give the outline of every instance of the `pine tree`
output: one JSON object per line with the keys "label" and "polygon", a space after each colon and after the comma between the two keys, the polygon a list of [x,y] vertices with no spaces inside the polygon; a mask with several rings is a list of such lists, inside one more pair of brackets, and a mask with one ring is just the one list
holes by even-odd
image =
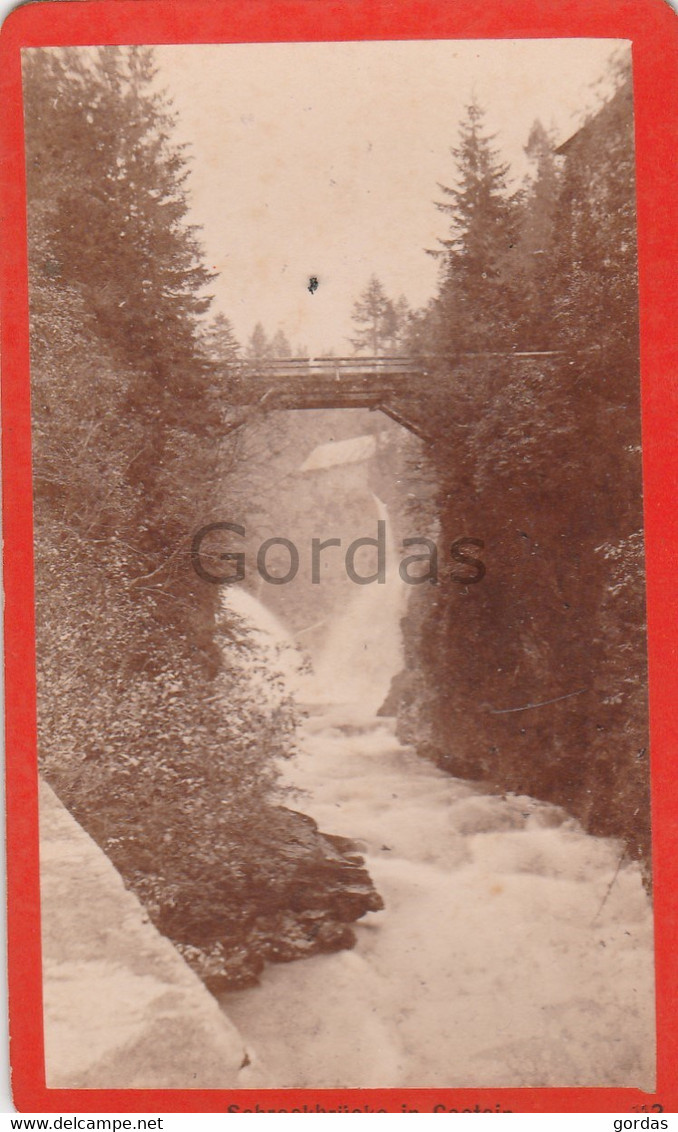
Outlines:
{"label": "pine tree", "polygon": [[531,129],[525,149],[531,168],[520,197],[520,219],[517,244],[518,274],[522,283],[524,300],[519,329],[520,344],[523,348],[549,350],[557,345],[554,324],[554,281],[556,256],[555,223],[560,187],[560,179],[553,134],[545,129],[537,119]]}
{"label": "pine tree", "polygon": [[[199,259],[195,232],[185,222],[185,155],[171,140],[171,110],[153,88],[152,55],[143,48],[28,51],[24,81],[28,177],[39,721],[40,764],[62,800],[104,850],[155,921],[208,980],[250,979],[263,967],[265,947],[293,935],[285,957],[301,952],[319,929],[317,909],[304,921],[295,898],[310,876],[317,892],[318,860],[337,853],[298,816],[276,804],[277,761],[291,753],[293,718],[281,681],[265,662],[241,622],[222,608],[219,590],[196,577],[189,552],[197,526],[236,510],[229,476],[236,455],[223,436],[223,413],[233,395],[216,381],[220,359],[235,360],[235,344],[226,318],[204,324],[206,271]],[[318,898],[324,921],[341,920],[340,894],[345,881],[335,873]]]}
{"label": "pine tree", "polygon": [[202,346],[208,359],[217,366],[238,368],[240,362],[241,347],[235,335],[231,321],[221,312],[218,312],[207,325],[202,338]]}
{"label": "pine tree", "polygon": [[553,228],[559,188],[559,177],[553,132],[546,129],[538,119],[532,125],[524,151],[530,162],[532,171],[528,179],[523,203],[524,217],[521,234],[527,254],[549,254],[553,245]]}
{"label": "pine tree", "polygon": [[438,349],[445,353],[472,350],[498,350],[512,345],[518,305],[514,293],[516,222],[516,204],[509,192],[507,182],[509,166],[501,162],[492,144],[493,138],[484,132],[484,112],[475,100],[467,108],[467,115],[460,128],[459,145],[451,150],[457,166],[457,184],[453,187],[439,186],[447,199],[436,204],[450,219],[450,235],[439,241],[443,249],[431,252],[441,260],[441,282],[436,312],[436,332]]}
{"label": "pine tree", "polygon": [[[63,283],[86,287],[104,333],[127,363],[143,369],[163,383],[194,354],[195,320],[210,304],[203,290],[211,277],[202,262],[196,231],[186,224],[188,166],[184,148],[170,141],[175,119],[164,97],[154,89],[155,70],[150,49],[106,47],[91,51],[32,52],[26,63],[26,82],[32,92],[27,115],[27,145],[30,152],[28,196],[39,197],[51,214],[50,251],[54,269]],[[47,182],[55,191],[45,204]]]}
{"label": "pine tree", "polygon": [[248,360],[255,363],[268,360],[272,357],[271,344],[265,332],[261,322],[257,322],[247,343],[246,350],[246,356]]}
{"label": "pine tree", "polygon": [[210,376],[208,395],[218,407],[225,425],[232,421],[231,413],[235,405],[241,403],[246,393],[243,362],[241,349],[230,320],[220,311],[203,328],[199,345],[207,363],[206,369]]}
{"label": "pine tree", "polygon": [[[114,525],[119,539],[137,547],[136,577],[153,572],[164,558],[174,560],[192,522],[195,506],[190,493],[204,491],[199,482],[211,458],[206,443],[219,437],[222,416],[200,344],[200,316],[211,302],[204,289],[211,277],[203,264],[195,230],[186,223],[188,163],[182,148],[172,141],[173,115],[165,98],[155,90],[152,54],[148,48],[104,48],[28,52],[25,64],[27,165],[32,274],[42,274],[45,283],[81,295],[96,326],[96,335],[111,354],[126,392],[122,412],[133,424],[124,447],[128,505]],[[181,605],[163,601],[166,616]],[[179,589],[191,576],[185,571]]]}
{"label": "pine tree", "polygon": [[289,359],[292,355],[292,348],[283,330],[278,328],[270,344],[270,350],[272,357],[280,359]]}
{"label": "pine tree", "polygon": [[[405,622],[407,674],[401,687],[400,735],[455,774],[558,802],[595,834],[622,837],[630,855],[648,858],[649,842],[639,391],[637,343],[631,78],[618,70],[616,92],[554,156],[548,132],[535,125],[527,145],[535,170],[519,199],[518,295],[523,285],[528,318],[517,331],[535,335],[539,314],[558,317],[548,345],[567,350],[565,357],[470,357],[439,361],[445,382],[429,382],[430,461],[435,473],[440,542],[450,544],[460,528],[481,533],[502,569],[488,573],[469,601],[444,588],[415,595]],[[491,165],[474,116],[462,131],[459,187],[452,198],[455,226],[443,253],[443,286],[432,310],[413,319],[412,344],[426,355],[438,319],[442,342],[476,344],[469,330],[478,317],[484,343],[490,350],[503,326],[502,289],[486,267],[496,262],[497,234],[505,229],[502,178],[488,175],[483,198],[481,170]],[[495,710],[531,702],[527,691],[537,685],[553,689],[539,713]],[[572,688],[591,689],[580,701],[554,698]],[[468,706],[481,702],[496,709],[473,715]],[[543,294],[535,294],[542,265]],[[499,318],[492,323],[492,295]]]}
{"label": "pine tree", "polygon": [[406,354],[408,351],[408,342],[410,331],[410,325],[413,317],[413,313],[407,300],[404,295],[400,295],[393,305],[395,326],[395,335],[393,343],[393,353],[400,354]]}
{"label": "pine tree", "polygon": [[385,352],[395,333],[395,310],[387,297],[380,280],[372,274],[365,289],[360,297],[354,304],[352,319],[358,329],[355,336],[349,339],[355,351],[366,351],[375,357]]}

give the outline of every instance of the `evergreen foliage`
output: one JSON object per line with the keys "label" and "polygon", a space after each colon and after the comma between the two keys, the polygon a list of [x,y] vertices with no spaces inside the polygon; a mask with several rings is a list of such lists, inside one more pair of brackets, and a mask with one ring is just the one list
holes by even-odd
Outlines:
{"label": "evergreen foliage", "polygon": [[[527,146],[535,170],[517,199],[505,195],[506,172],[481,130],[482,115],[471,106],[458,149],[459,187],[448,192],[453,228],[445,247],[438,298],[417,319],[422,352],[430,354],[431,388],[419,411],[430,438],[428,458],[437,489],[438,534],[447,547],[461,535],[482,539],[486,575],[479,584],[460,585],[449,565],[439,585],[413,595],[406,624],[407,671],[400,681],[400,735],[454,774],[480,780],[495,790],[528,793],[561,804],[592,832],[621,837],[627,852],[648,864],[650,852],[647,718],[632,106],[629,70],[619,67],[614,92],[557,154],[542,126],[534,125]],[[518,285],[526,300],[523,315],[514,318],[513,296]],[[552,356],[511,357],[513,348],[548,350]],[[512,280],[506,246],[515,238],[516,275]],[[494,359],[472,351],[505,351]],[[463,360],[455,356],[463,346],[473,353]]]}
{"label": "evergreen foliage", "polygon": [[604,352],[612,370],[638,363],[638,302],[636,262],[634,152],[632,84],[630,72],[620,69],[616,92],[562,149],[565,159],[555,232],[555,307],[559,342],[569,348],[587,347]]}
{"label": "evergreen foliage", "polygon": [[362,295],[355,302],[352,317],[357,329],[355,336],[349,340],[356,351],[366,350],[372,357],[384,352],[384,347],[390,331],[389,318],[392,310],[381,283],[376,276],[372,275]]}
{"label": "evergreen foliage", "polygon": [[450,234],[439,241],[443,249],[433,252],[441,261],[441,282],[435,307],[435,333],[439,350],[446,354],[476,350],[491,351],[513,346],[516,321],[516,245],[518,222],[516,202],[508,187],[509,166],[501,162],[484,125],[484,111],[474,100],[467,108],[467,115],[460,127],[459,145],[450,150],[456,162],[457,182],[452,186],[439,185],[445,199],[436,206],[450,218]]}
{"label": "evergreen foliage", "polygon": [[553,135],[536,119],[531,129],[525,149],[531,168],[520,198],[520,213],[517,246],[517,254],[524,300],[518,323],[518,340],[523,348],[549,351],[556,341],[554,298],[552,282],[557,251],[556,244],[555,222],[560,190],[560,174]]}
{"label": "evergreen foliage", "polygon": [[246,344],[245,357],[249,365],[256,367],[259,362],[268,362],[278,359],[288,359],[294,356],[298,357],[304,354],[303,348],[293,349],[284,331],[280,327],[272,337],[268,336],[260,320],[255,326]]}
{"label": "evergreen foliage", "polygon": [[288,339],[283,330],[278,329],[272,339],[270,346],[271,353],[274,358],[283,359],[289,359],[292,355],[293,351]]}
{"label": "evergreen foliage", "polygon": [[247,361],[256,362],[270,360],[272,356],[271,345],[261,322],[257,322],[247,343],[246,352]]}
{"label": "evergreen foliage", "polygon": [[[143,900],[156,924],[181,946],[194,966],[214,987],[252,981],[264,961],[352,943],[345,923],[380,902],[358,860],[320,836],[310,820],[283,808],[277,787],[280,761],[292,754],[295,717],[279,680],[267,667],[241,622],[222,607],[218,590],[196,577],[189,554],[196,526],[223,515],[224,487],[236,455],[221,434],[240,381],[238,348],[227,320],[202,321],[210,300],[196,232],[187,223],[187,154],[172,141],[172,109],[155,87],[152,54],[147,48],[112,48],[26,51],[24,79],[28,174],[32,397],[34,451],[39,743],[40,765],[57,792]],[[318,872],[313,903],[292,895]]]}
{"label": "evergreen foliage", "polygon": [[376,275],[372,275],[360,297],[355,301],[352,314],[352,319],[356,327],[356,334],[349,339],[355,351],[364,352],[372,356],[403,353],[407,335],[410,317],[410,309],[406,299],[402,295],[395,303],[388,297],[381,282]]}

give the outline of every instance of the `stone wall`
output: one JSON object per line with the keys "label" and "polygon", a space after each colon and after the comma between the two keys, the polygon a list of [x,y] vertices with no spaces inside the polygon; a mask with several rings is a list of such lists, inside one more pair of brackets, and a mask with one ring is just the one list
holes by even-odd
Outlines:
{"label": "stone wall", "polygon": [[40,840],[46,1082],[50,1088],[245,1088],[265,1085],[265,1077],[238,1032],[171,944],[155,930],[135,896],[124,888],[122,880],[107,858],[64,808],[52,790],[42,782],[40,792]]}

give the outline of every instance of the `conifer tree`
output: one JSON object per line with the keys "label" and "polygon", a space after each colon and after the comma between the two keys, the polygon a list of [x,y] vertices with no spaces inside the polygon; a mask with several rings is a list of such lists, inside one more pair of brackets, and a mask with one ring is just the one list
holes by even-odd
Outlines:
{"label": "conifer tree", "polygon": [[265,332],[261,322],[257,322],[247,343],[246,352],[246,356],[249,361],[256,362],[260,362],[270,359],[272,355],[271,350],[271,344]]}
{"label": "conifer tree", "polygon": [[231,322],[222,312],[218,312],[203,328],[200,343],[201,350],[206,360],[208,373],[211,373],[209,395],[218,406],[224,424],[230,425],[232,421],[232,412],[235,405],[241,402],[245,393],[242,352],[240,344],[235,335]]}
{"label": "conifer tree", "polygon": [[203,290],[211,277],[203,263],[195,229],[186,223],[188,165],[184,148],[171,141],[174,117],[165,98],[154,89],[155,70],[150,49],[106,47],[94,51],[32,52],[26,64],[26,81],[31,90],[27,119],[27,141],[31,156],[29,167],[29,196],[39,195],[44,205],[48,180],[55,191],[46,206],[52,214],[50,251],[61,281],[87,287],[105,335],[125,359],[161,381],[169,379],[179,360],[185,381],[184,361],[194,356],[195,320],[210,304]]}
{"label": "conifer tree", "polygon": [[560,186],[560,177],[553,134],[545,129],[539,120],[534,121],[524,150],[530,162],[530,171],[520,197],[520,215],[517,246],[518,273],[523,289],[524,299],[519,326],[520,346],[529,349],[553,349],[557,344],[554,323],[554,282],[556,255],[555,224]]}
{"label": "conifer tree", "polygon": [[355,350],[367,352],[375,356],[385,353],[388,344],[395,332],[395,313],[379,279],[373,273],[364,291],[354,304],[352,319],[357,329],[350,341]]}
{"label": "conifer tree", "polygon": [[270,345],[270,350],[273,357],[281,359],[290,358],[292,355],[292,348],[287,337],[282,329],[278,329],[272,339]]}
{"label": "conifer tree", "polygon": [[[480,533],[499,568],[461,599],[452,587],[413,595],[406,624],[407,676],[401,690],[400,735],[452,772],[559,803],[596,834],[622,837],[630,855],[649,860],[649,834],[639,393],[634,213],[632,89],[628,69],[616,67],[616,90],[555,154],[547,131],[535,123],[526,147],[535,169],[517,201],[506,194],[505,171],[493,160],[476,112],[469,113],[458,149],[459,181],[446,203],[454,228],[442,254],[442,287],[433,307],[412,320],[414,351],[427,355],[432,341],[451,352],[462,342],[495,350],[510,325],[502,284],[510,282],[514,298],[523,292],[527,318],[516,322],[516,338],[524,347],[557,348],[550,357],[478,356],[439,360],[440,383],[429,382],[430,461],[435,473],[441,542],[451,542],[461,528]],[[501,245],[518,214],[517,271],[508,273]],[[526,692],[537,684],[551,690],[538,714],[513,708],[534,702]],[[555,696],[581,687],[581,702]]]}
{"label": "conifer tree", "polygon": [[546,129],[538,119],[532,125],[524,150],[530,162],[531,169],[523,202],[523,211],[526,216],[522,226],[522,232],[525,249],[528,253],[546,253],[551,250],[553,243],[553,227],[559,187],[559,177],[553,132]]}
{"label": "conifer tree", "polygon": [[[151,49],[109,47],[28,52],[25,68],[29,217],[32,272],[49,276],[44,282],[81,296],[96,327],[96,336],[116,362],[117,378],[126,387],[122,413],[135,425],[129,428],[124,461],[128,506],[115,522],[117,539],[136,546],[135,578],[156,570],[163,558],[176,560],[196,512],[191,492],[202,492],[201,481],[212,461],[208,438],[218,441],[221,416],[200,342],[199,318],[211,302],[204,290],[211,277],[202,262],[196,231],[186,221],[188,164],[183,148],[172,140],[174,117],[166,98],[154,88],[155,72]],[[180,611],[180,603],[161,600],[160,620]],[[184,571],[178,589],[192,584],[189,571]],[[181,494],[173,490],[176,481],[185,484]]]}
{"label": "conifer tree", "polygon": [[[308,948],[308,924],[318,933],[317,911],[298,927],[299,869],[312,871],[315,887],[322,842],[301,817],[277,805],[278,760],[291,753],[294,718],[279,677],[267,667],[265,686],[260,676],[265,661],[241,620],[223,608],[218,589],[197,578],[189,554],[197,526],[223,515],[236,448],[224,440],[223,417],[232,405],[237,346],[224,316],[205,326],[207,272],[200,260],[195,231],[186,223],[186,157],[171,137],[172,113],[155,89],[152,55],[144,48],[27,51],[24,78],[28,181],[40,766],[64,803],[104,850],[160,928],[212,986],[253,979],[269,953],[290,958]],[[326,942],[342,948],[354,938],[341,927],[343,882],[336,872],[319,896]],[[367,900],[377,899],[365,876]]]}
{"label": "conifer tree", "polygon": [[450,219],[450,236],[439,241],[443,248],[431,252],[441,260],[441,282],[436,311],[436,333],[438,349],[445,353],[473,350],[496,350],[512,345],[516,320],[515,273],[516,203],[508,189],[509,166],[501,162],[484,127],[484,112],[474,100],[467,108],[466,119],[461,123],[459,144],[451,150],[456,163],[457,181],[454,186],[439,185],[446,199],[436,204]]}
{"label": "conifer tree", "polygon": [[413,313],[407,300],[404,295],[400,295],[398,299],[392,305],[393,308],[395,332],[392,344],[392,349],[394,353],[402,353],[404,354],[408,352],[408,340],[410,332],[410,324],[413,317]]}
{"label": "conifer tree", "polygon": [[208,359],[216,365],[238,367],[240,360],[241,348],[233,329],[231,322],[222,312],[218,312],[209,322],[203,334],[202,345]]}

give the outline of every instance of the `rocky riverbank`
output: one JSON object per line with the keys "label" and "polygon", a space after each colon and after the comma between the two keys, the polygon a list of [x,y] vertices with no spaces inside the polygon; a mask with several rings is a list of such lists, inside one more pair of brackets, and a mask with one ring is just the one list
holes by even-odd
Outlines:
{"label": "rocky riverbank", "polygon": [[[194,909],[167,907],[155,918],[158,928],[174,942],[181,954],[214,994],[256,985],[266,962],[283,963],[317,954],[353,948],[356,937],[351,925],[369,912],[382,910],[383,902],[375,888],[354,843],[346,838],[323,833],[309,816],[281,807],[277,812],[284,836],[284,870],[247,887],[236,912],[231,895],[223,908],[213,908],[213,914],[197,916]],[[229,879],[225,876],[225,897]]]}

